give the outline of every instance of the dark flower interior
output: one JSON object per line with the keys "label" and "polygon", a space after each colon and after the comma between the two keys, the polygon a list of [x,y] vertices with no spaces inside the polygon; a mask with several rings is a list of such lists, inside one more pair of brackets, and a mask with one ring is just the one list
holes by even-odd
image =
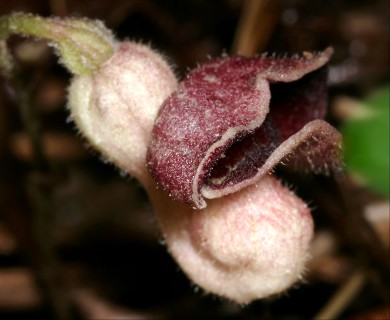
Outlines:
{"label": "dark flower interior", "polygon": [[[335,130],[319,121],[324,118],[327,106],[327,64],[333,52],[332,48],[328,48],[322,52],[315,54],[305,53],[301,56],[287,57],[247,57],[237,56],[220,58],[207,62],[190,73],[180,84],[178,88],[162,105],[153,129],[152,138],[148,151],[148,167],[156,182],[175,199],[192,205],[198,208],[204,208],[206,204],[203,198],[215,198],[236,191],[257,181],[283,159],[296,151],[300,162],[310,161],[315,164],[324,162],[314,144],[310,144],[315,149],[302,152],[301,145],[306,143],[315,132],[321,136],[320,129],[325,132]],[[335,134],[319,145],[322,149],[327,142],[333,146],[331,139],[341,139]],[[300,132],[310,123],[310,128],[304,133]],[[305,158],[305,154],[312,154],[311,158]]]}
{"label": "dark flower interior", "polygon": [[259,170],[272,153],[281,143],[289,138],[300,130],[309,122],[316,119],[322,119],[325,115],[327,100],[327,92],[326,83],[327,71],[325,67],[291,83],[274,83],[270,85],[271,93],[270,110],[264,122],[257,129],[231,141],[221,157],[216,161],[210,170],[205,180],[205,184],[214,189],[222,189],[225,187],[253,177]]}

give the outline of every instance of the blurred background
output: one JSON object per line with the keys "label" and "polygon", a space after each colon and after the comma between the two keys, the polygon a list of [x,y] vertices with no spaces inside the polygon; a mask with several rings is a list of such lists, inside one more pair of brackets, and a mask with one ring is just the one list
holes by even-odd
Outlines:
{"label": "blurred background", "polygon": [[281,54],[324,49],[330,45],[336,50],[329,68],[329,121],[343,132],[345,137],[345,173],[340,177],[303,176],[291,173],[282,168],[278,171],[311,206],[316,226],[316,234],[305,280],[283,295],[241,306],[205,294],[187,279],[168,254],[146,195],[138,183],[101,159],[86,143],[67,119],[66,98],[70,75],[61,65],[46,42],[18,36],[10,36],[7,43],[16,62],[17,82],[0,77],[0,319],[314,319],[389,319],[389,121],[389,2],[385,0],[330,1],[308,0],[109,0],[94,1],[60,0],[14,0],[0,2],[0,15],[21,11],[47,16],[76,16],[102,20],[120,38],[149,43],[166,56],[180,78],[201,62],[224,53],[250,55],[265,52]]}

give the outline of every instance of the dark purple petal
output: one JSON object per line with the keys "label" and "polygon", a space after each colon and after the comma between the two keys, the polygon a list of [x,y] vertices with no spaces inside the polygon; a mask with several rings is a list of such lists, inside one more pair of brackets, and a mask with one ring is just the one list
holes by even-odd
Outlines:
{"label": "dark purple petal", "polygon": [[[275,58],[265,57],[249,58],[238,56],[218,59],[207,63],[190,73],[175,92],[165,101],[157,117],[148,153],[148,164],[150,172],[160,186],[175,199],[189,203],[198,208],[207,206],[203,197],[214,198],[236,191],[257,181],[290,153],[296,150],[300,156],[309,152],[312,156],[304,158],[317,168],[317,163],[333,163],[336,151],[329,152],[329,156],[317,155],[324,150],[338,150],[340,138],[336,130],[321,120],[325,115],[327,103],[326,70],[324,66],[333,52],[330,48],[319,54],[305,53],[302,57],[284,58]],[[308,151],[302,152],[307,144],[311,145]]]}

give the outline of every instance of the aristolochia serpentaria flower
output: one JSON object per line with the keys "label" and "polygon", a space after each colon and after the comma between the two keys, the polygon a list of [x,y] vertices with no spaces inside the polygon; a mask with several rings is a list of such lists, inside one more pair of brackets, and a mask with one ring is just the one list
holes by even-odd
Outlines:
{"label": "aristolochia serpentaria flower", "polygon": [[310,211],[302,201],[269,174],[275,165],[286,159],[296,167],[317,172],[327,172],[339,167],[341,137],[337,130],[323,120],[327,106],[326,65],[333,50],[329,48],[323,52],[316,54],[304,53],[302,57],[283,58],[267,57],[225,57],[205,63],[189,74],[176,90],[164,103],[158,113],[148,151],[148,167],[157,184],[173,199],[204,210],[184,209],[171,201],[170,210],[176,214],[169,214],[166,207],[160,217],[170,251],[191,279],[206,290],[239,302],[244,303],[283,291],[301,278],[307,258],[313,227]]}
{"label": "aristolochia serpentaria flower", "polygon": [[[309,163],[311,169],[331,168],[337,164],[340,140],[338,132],[323,120],[327,102],[325,65],[331,54],[330,48],[321,54],[288,59],[235,57],[218,59],[202,66],[189,75],[178,87],[171,70],[160,56],[145,46],[132,43],[121,43],[112,57],[91,76],[79,76],[74,79],[69,91],[69,104],[72,116],[82,132],[95,147],[122,169],[139,179],[146,189],[152,202],[164,235],[169,251],[189,277],[204,290],[241,303],[245,303],[284,291],[302,277],[313,232],[313,224],[309,208],[268,172],[287,155],[298,164]],[[155,179],[162,188],[157,188],[147,169],[147,163]],[[203,209],[195,211],[186,202]],[[207,208],[203,197],[218,199],[209,200]]]}
{"label": "aristolochia serpentaria flower", "polygon": [[245,303],[284,291],[302,277],[313,232],[313,225],[309,209],[304,202],[269,173],[280,161],[285,160],[313,171],[328,171],[338,166],[341,135],[323,120],[327,107],[326,65],[332,53],[331,48],[317,54],[304,53],[302,57],[281,58],[273,57],[223,57],[200,66],[178,85],[172,70],[163,58],[147,46],[130,42],[120,42],[99,22],[82,19],[43,18],[21,13],[17,13],[0,18],[0,66],[4,74],[11,74],[12,62],[4,41],[9,34],[16,33],[41,37],[54,43],[63,63],[74,75],[69,90],[69,108],[72,118],[85,138],[108,159],[139,180],[147,190],[161,226],[169,251],[192,281],[205,290],[240,303]]}

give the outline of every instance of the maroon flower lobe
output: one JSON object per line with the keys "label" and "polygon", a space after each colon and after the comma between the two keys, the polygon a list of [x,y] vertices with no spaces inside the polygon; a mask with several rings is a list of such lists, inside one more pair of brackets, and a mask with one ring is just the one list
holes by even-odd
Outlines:
{"label": "maroon flower lobe", "polygon": [[308,53],[290,58],[270,57],[224,57],[207,63],[191,72],[178,88],[164,103],[160,110],[155,123],[147,157],[148,167],[156,182],[175,199],[188,203],[197,208],[204,208],[206,204],[204,198],[214,198],[234,192],[259,180],[283,159],[293,153],[297,163],[310,163],[313,170],[330,169],[337,162],[341,137],[338,132],[323,120],[327,105],[327,70],[325,66],[334,50],[329,48],[321,53],[315,54]]}

